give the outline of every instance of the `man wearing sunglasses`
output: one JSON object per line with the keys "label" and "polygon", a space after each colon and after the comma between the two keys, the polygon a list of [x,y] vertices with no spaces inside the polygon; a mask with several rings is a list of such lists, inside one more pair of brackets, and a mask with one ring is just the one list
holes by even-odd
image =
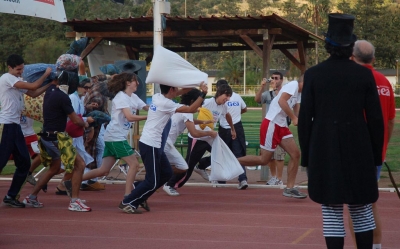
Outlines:
{"label": "man wearing sunglasses", "polygon": [[290,117],[293,121],[293,125],[297,126],[298,123],[297,116],[303,84],[303,76],[300,76],[298,80],[287,83],[273,100],[267,113],[260,126],[260,156],[248,155],[237,159],[241,165],[255,166],[256,165],[267,165],[272,158],[278,144],[287,151],[290,156],[287,173],[288,177],[287,184],[282,196],[303,199],[307,197],[307,195],[299,191],[294,185],[299,165],[300,155],[300,151],[296,144],[292,134],[288,127],[286,117]]}
{"label": "man wearing sunglasses", "polygon": [[[282,73],[278,72],[274,72],[271,77],[271,85],[273,90],[263,92],[265,86],[268,80],[264,78],[261,83],[261,87],[255,96],[255,100],[257,103],[266,104],[266,114],[268,111],[270,105],[272,101],[278,94],[282,87],[283,81],[283,77]],[[271,178],[267,181],[266,185],[283,185],[282,178],[284,163],[286,152],[281,146],[277,146],[272,159],[268,164],[270,170]]]}

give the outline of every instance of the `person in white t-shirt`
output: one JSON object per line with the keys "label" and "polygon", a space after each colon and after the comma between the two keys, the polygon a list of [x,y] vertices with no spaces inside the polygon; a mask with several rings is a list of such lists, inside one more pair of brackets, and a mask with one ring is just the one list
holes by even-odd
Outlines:
{"label": "person in white t-shirt", "polygon": [[188,106],[176,103],[171,100],[179,94],[178,88],[164,85],[160,85],[161,93],[154,94],[152,98],[152,103],[149,109],[147,119],[143,129],[141,137],[139,141],[139,148],[141,156],[146,172],[145,179],[127,196],[123,199],[118,208],[129,214],[140,214],[139,205],[149,211],[147,200],[157,189],[165,184],[172,177],[172,168],[162,147],[162,135],[164,128],[171,117],[175,113],[194,113],[201,105],[207,93],[207,86],[204,82],[199,85],[202,93],[192,105]]}
{"label": "person in white t-shirt", "polygon": [[297,126],[298,122],[298,117],[297,119],[302,88],[303,88],[303,75],[299,77],[298,81],[292,81],[283,86],[279,93],[272,101],[265,118],[262,122],[260,129],[260,138],[261,156],[256,156],[250,155],[238,158],[241,165],[253,166],[260,165],[267,165],[271,159],[277,146],[279,145],[290,155],[290,159],[287,172],[288,172],[287,187],[284,189],[283,196],[302,199],[307,197],[307,195],[301,192],[296,188],[294,186],[299,165],[300,155],[300,151],[294,140],[293,136],[288,127],[286,117],[290,117],[293,125]]}
{"label": "person in white t-shirt", "polygon": [[[220,117],[218,133],[220,137],[228,146],[236,158],[241,157],[246,155],[246,142],[244,129],[241,120],[241,115],[247,111],[247,107],[245,103],[240,95],[232,91],[232,95],[229,100],[225,104],[227,107],[227,112],[231,115],[236,134],[236,139],[232,139],[231,132],[231,128],[228,122],[224,116]],[[242,166],[244,172],[238,178],[239,183],[238,188],[240,190],[245,190],[248,186],[247,179],[246,170],[245,166]],[[216,84],[217,89],[223,85],[228,85],[228,82],[225,80],[218,80]],[[225,182],[218,182],[221,183],[227,183]]]}
{"label": "person in white t-shirt", "polygon": [[[261,86],[259,90],[255,96],[255,101],[258,103],[265,104],[266,112],[267,113],[270,105],[272,101],[277,95],[281,89],[283,85],[283,77],[282,73],[278,72],[273,72],[271,78],[271,86],[273,90],[263,92],[265,86],[267,82],[266,78],[263,79],[260,84]],[[270,178],[265,185],[283,185],[282,176],[284,167],[284,163],[286,152],[278,145],[274,152],[273,158],[268,165],[270,169]]]}
{"label": "person in white t-shirt", "polygon": [[4,197],[3,202],[6,205],[17,208],[23,208],[26,206],[18,200],[20,191],[27,177],[30,165],[30,157],[20,125],[20,118],[24,105],[24,93],[32,97],[36,97],[43,93],[51,84],[42,86],[43,82],[51,74],[51,68],[47,68],[44,74],[36,81],[32,83],[24,82],[21,77],[24,69],[24,61],[21,56],[13,54],[7,58],[8,73],[3,74],[0,78],[0,103],[1,107],[0,114],[0,173],[6,165],[9,159],[10,155],[13,155],[16,168],[11,185],[6,196]]}
{"label": "person in white t-shirt", "polygon": [[[105,147],[103,154],[103,158],[101,167],[90,171],[84,174],[82,180],[88,180],[93,178],[107,175],[117,159],[121,159],[128,164],[133,173],[127,175],[134,178],[138,169],[139,164],[132,147],[128,143],[127,138],[132,122],[146,120],[147,116],[142,116],[136,115],[136,110],[141,109],[147,105],[134,93],[137,89],[139,83],[136,74],[130,73],[121,73],[113,77],[109,83],[108,88],[110,92],[116,94],[112,101],[111,120],[107,127],[104,135]],[[129,179],[128,183],[131,190],[134,179]]]}
{"label": "person in white t-shirt", "polygon": [[[176,190],[175,186],[176,182],[176,179],[181,179],[185,176],[188,166],[185,160],[182,156],[180,152],[176,149],[174,145],[179,135],[187,128],[188,131],[192,136],[197,138],[200,137],[210,136],[214,138],[217,136],[217,132],[213,131],[205,131],[199,130],[195,128],[195,124],[204,124],[213,123],[213,120],[206,121],[200,120],[193,120],[193,113],[175,113],[171,118],[171,128],[165,146],[164,151],[173,169],[173,175],[169,181],[164,185],[163,190],[168,194],[172,196],[178,196],[179,194]],[[188,106],[191,104],[201,95],[201,91],[197,89],[193,89],[187,93],[182,95],[180,103]]]}
{"label": "person in white t-shirt", "polygon": [[[194,139],[190,132],[188,135],[188,146],[186,158],[186,162],[188,163],[188,169],[185,177],[178,182],[178,188],[182,187],[189,179],[194,171],[202,176],[207,182],[209,179],[208,173],[206,172],[206,168],[211,165],[211,156],[209,156],[202,158],[205,152],[207,151],[211,152],[211,147],[209,143],[205,141],[201,138]],[[214,128],[220,119],[223,115],[225,117],[228,123],[231,128],[231,135],[232,139],[236,139],[236,133],[235,128],[233,124],[231,115],[229,113],[226,105],[225,104],[230,98],[232,94],[232,88],[228,85],[222,85],[221,87],[217,88],[217,90],[214,97],[205,100],[202,107],[207,108],[213,114]],[[195,127],[199,129],[199,127]]]}

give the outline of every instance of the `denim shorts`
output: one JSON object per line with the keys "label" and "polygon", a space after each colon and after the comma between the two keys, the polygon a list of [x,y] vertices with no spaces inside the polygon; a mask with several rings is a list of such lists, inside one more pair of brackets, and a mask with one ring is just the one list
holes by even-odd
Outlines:
{"label": "denim shorts", "polygon": [[41,142],[45,148],[46,151],[50,157],[54,160],[60,159],[61,157],[61,153],[59,149],[58,148],[58,141],[48,141],[41,139]]}

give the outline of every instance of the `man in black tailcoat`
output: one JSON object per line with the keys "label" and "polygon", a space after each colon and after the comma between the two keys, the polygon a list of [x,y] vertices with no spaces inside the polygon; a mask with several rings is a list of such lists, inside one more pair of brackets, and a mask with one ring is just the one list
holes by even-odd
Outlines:
{"label": "man in black tailcoat", "polygon": [[305,72],[298,126],[298,133],[301,150],[302,166],[307,167],[308,173],[308,188],[310,199],[322,205],[324,237],[328,248],[343,248],[345,234],[343,222],[343,204],[347,204],[355,227],[356,241],[358,249],[367,248],[372,248],[373,230],[375,226],[371,206],[378,198],[378,190],[376,178],[376,166],[381,165],[382,159],[383,133],[383,119],[374,78],[370,70],[357,64],[349,59],[352,54],[354,43],[357,39],[353,32],[354,17],[346,14],[330,14],[328,30],[325,41],[325,47],[330,56],[327,60],[309,69]]}

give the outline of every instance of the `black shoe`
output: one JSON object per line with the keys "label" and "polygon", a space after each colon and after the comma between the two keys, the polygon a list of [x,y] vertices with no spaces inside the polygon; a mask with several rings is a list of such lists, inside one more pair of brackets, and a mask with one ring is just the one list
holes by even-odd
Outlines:
{"label": "black shoe", "polygon": [[18,199],[14,199],[8,196],[5,196],[3,200],[3,203],[6,205],[16,208],[25,208],[25,204],[21,203]]}
{"label": "black shoe", "polygon": [[141,207],[147,211],[150,211],[150,208],[147,202],[148,201],[144,201],[144,202],[140,204],[140,208]]}
{"label": "black shoe", "polygon": [[80,190],[85,191],[89,190],[89,185],[86,183],[82,183],[80,189]]}
{"label": "black shoe", "polygon": [[71,180],[67,180],[63,182],[63,184],[66,189],[68,195],[71,199],[72,193],[72,184]]}

